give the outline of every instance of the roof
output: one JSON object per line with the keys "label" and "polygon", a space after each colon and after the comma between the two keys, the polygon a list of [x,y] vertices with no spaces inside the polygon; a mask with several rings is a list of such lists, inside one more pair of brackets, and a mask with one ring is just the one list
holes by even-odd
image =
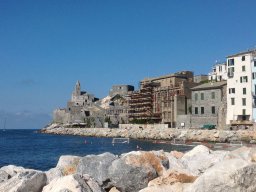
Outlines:
{"label": "roof", "polygon": [[215,82],[205,83],[195,87],[191,88],[193,91],[198,90],[214,89],[220,88],[226,85],[228,83],[225,81],[221,81],[219,82]]}
{"label": "roof", "polygon": [[185,76],[189,73],[193,73],[192,74],[194,73],[191,71],[181,71],[174,73],[170,74],[157,77],[148,78],[144,78],[141,82],[150,81],[158,80],[172,77],[184,78],[184,79],[188,78]]}
{"label": "roof", "polygon": [[248,49],[247,51],[239,52],[239,53],[227,56],[227,58],[234,57],[241,55],[248,54],[254,52],[256,52],[256,49]]}

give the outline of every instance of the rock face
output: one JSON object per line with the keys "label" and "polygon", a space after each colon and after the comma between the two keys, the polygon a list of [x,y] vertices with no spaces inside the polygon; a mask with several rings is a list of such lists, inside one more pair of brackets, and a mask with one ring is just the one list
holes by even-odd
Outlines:
{"label": "rock face", "polygon": [[252,192],[256,191],[256,185],[255,181],[256,171],[256,164],[251,164],[241,159],[232,159],[230,160],[226,160],[215,165],[208,170],[200,177],[189,187],[184,192],[202,192],[206,191],[219,192],[239,192],[241,191]]}
{"label": "rock face", "polygon": [[80,175],[87,174],[89,175],[98,181],[100,185],[109,181],[108,170],[114,160],[118,158],[114,155],[110,153],[103,153],[105,154],[97,155],[89,155],[82,158],[78,164],[77,171],[77,173],[82,174]]}
{"label": "rock face", "polygon": [[185,168],[195,175],[199,175],[203,173],[204,171],[217,163],[221,161],[227,156],[229,152],[225,151],[212,151],[208,148],[202,145],[198,145],[200,146],[197,146],[190,151],[185,154],[184,155],[181,159],[181,161]]}
{"label": "rock face", "polygon": [[71,175],[65,176],[61,178],[55,179],[48,184],[48,185],[43,188],[43,192],[87,192],[103,192],[103,189],[99,186],[97,182],[87,175],[83,175],[73,174],[75,175]]}
{"label": "rock face", "polygon": [[4,182],[0,183],[0,191],[17,192],[40,192],[45,184],[46,184],[46,177],[45,173],[39,171],[25,170],[22,172],[18,173],[9,179]]}
{"label": "rock face", "polygon": [[81,158],[82,157],[74,156],[65,155],[60,157],[56,167],[51,169],[46,172],[47,179],[47,183],[49,183],[55,178],[60,178],[60,177],[76,173],[78,164]]}
{"label": "rock face", "polygon": [[7,181],[11,176],[6,172],[2,170],[0,170],[0,183]]}

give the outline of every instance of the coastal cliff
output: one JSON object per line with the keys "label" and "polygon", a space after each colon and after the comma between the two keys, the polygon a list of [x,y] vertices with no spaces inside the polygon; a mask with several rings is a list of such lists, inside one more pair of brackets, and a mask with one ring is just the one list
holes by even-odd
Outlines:
{"label": "coastal cliff", "polygon": [[61,192],[65,191],[70,192],[79,192],[83,191],[92,192],[186,192],[202,192],[206,191],[217,192],[228,192],[241,191],[252,192],[256,191],[256,184],[255,180],[256,174],[256,148],[242,147],[232,151],[213,151],[202,145],[198,145],[191,150],[185,153],[174,151],[169,152],[163,151],[133,151],[119,156],[109,153],[105,153],[98,155],[88,155],[83,157],[66,155],[60,157],[56,167],[44,172],[11,165],[0,168],[0,191],[14,191],[25,192],[29,191],[38,192]]}
{"label": "coastal cliff", "polygon": [[239,130],[235,131],[223,130],[213,130],[191,129],[184,129],[158,128],[145,128],[135,127],[121,128],[123,129],[117,128],[75,128],[70,125],[56,124],[51,124],[45,128],[40,130],[41,133],[53,134],[66,135],[74,135],[94,137],[118,137],[138,139],[166,140],[170,141],[175,139],[178,140],[183,140],[187,142],[224,142],[228,143],[233,142],[243,142],[252,144],[256,143],[256,131],[252,130]]}

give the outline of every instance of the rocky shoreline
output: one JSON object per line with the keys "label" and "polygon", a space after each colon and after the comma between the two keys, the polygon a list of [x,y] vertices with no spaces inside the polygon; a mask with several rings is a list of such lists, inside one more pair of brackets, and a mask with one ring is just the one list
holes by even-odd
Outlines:
{"label": "rocky shoreline", "polygon": [[51,124],[45,128],[40,130],[41,133],[53,134],[64,135],[75,135],[93,137],[118,137],[138,139],[166,140],[172,141],[173,139],[179,140],[183,140],[187,142],[218,142],[222,143],[239,142],[254,144],[256,143],[256,131],[252,130],[239,130],[235,131],[223,130],[213,130],[191,129],[181,129],[159,128],[155,129],[147,128],[138,128],[136,127],[124,129],[116,128],[74,128],[69,125],[55,124]]}
{"label": "rocky shoreline", "polygon": [[174,151],[169,152],[161,151],[133,151],[119,156],[109,153],[105,153],[98,155],[88,155],[84,157],[74,156],[61,156],[56,167],[44,172],[11,165],[0,168],[0,191],[7,192],[37,192],[41,191],[46,192],[136,192],[196,192],[203,192],[207,191],[216,192],[236,192],[241,191],[252,192],[256,191],[256,148],[242,147],[232,151],[213,151],[202,145],[198,145],[191,150],[185,153]]}

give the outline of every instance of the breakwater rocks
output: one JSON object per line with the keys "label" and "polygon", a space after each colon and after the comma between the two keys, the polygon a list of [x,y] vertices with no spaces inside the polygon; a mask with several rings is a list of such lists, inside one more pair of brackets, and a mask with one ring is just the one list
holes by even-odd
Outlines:
{"label": "breakwater rocks", "polygon": [[233,151],[213,151],[202,145],[198,145],[191,150],[185,153],[174,151],[169,152],[159,151],[134,151],[117,156],[110,153],[105,153],[98,155],[88,155],[84,157],[74,156],[61,156],[56,167],[44,172],[11,165],[0,168],[0,192],[37,192],[41,191],[46,192],[138,192],[201,192],[209,191],[214,192],[230,192],[239,191],[252,192],[256,191],[256,148],[241,147]]}
{"label": "breakwater rocks", "polygon": [[39,131],[42,133],[54,134],[67,135],[75,135],[95,137],[120,137],[138,139],[146,139],[169,140],[180,139],[185,140],[189,142],[191,141],[206,142],[240,142],[242,141],[248,143],[252,143],[252,144],[256,143],[256,131],[248,130],[239,130],[235,131],[221,130],[212,130],[190,129],[183,129],[161,128],[141,128],[137,127],[117,128],[76,128],[68,127],[69,125],[52,124],[47,127]]}

